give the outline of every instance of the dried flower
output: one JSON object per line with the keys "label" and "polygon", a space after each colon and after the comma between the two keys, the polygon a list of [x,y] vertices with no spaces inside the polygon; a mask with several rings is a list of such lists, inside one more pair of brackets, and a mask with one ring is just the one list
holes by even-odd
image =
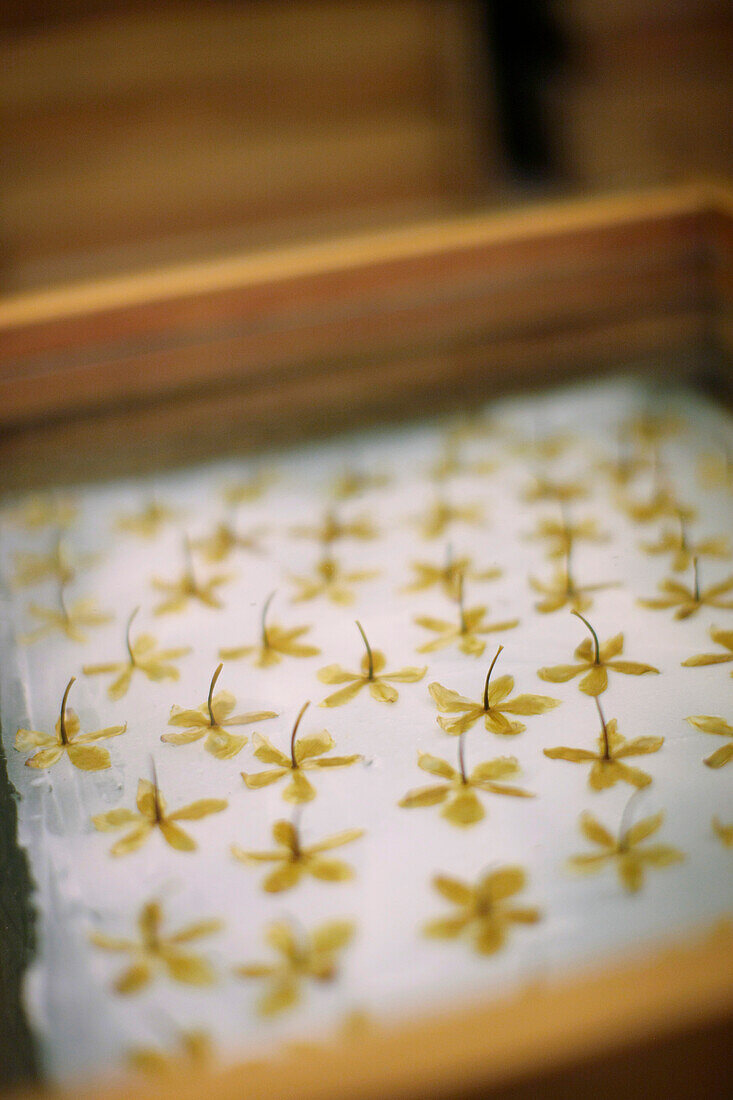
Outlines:
{"label": "dried flower", "polygon": [[304,602],[322,595],[338,605],[349,605],[354,601],[354,595],[350,585],[371,579],[378,575],[378,570],[365,570],[349,572],[344,571],[335,559],[327,554],[316,564],[313,577],[293,575],[290,579],[300,588],[292,602]]}
{"label": "dried flower", "polygon": [[[722,736],[733,737],[733,726],[720,716],[706,715],[687,716],[686,721],[694,727],[705,733]],[[733,758],[733,740],[731,743],[723,746],[703,761],[708,767],[715,769],[722,767]]]}
{"label": "dried flower", "polygon": [[99,554],[73,554],[63,540],[58,538],[51,553],[15,553],[14,560],[16,569],[13,584],[18,587],[32,585],[48,579],[56,579],[61,586],[69,584],[75,577],[78,570],[87,567],[98,560]]}
{"label": "dried flower", "polygon": [[370,490],[384,487],[390,483],[391,478],[387,475],[352,469],[346,469],[334,481],[331,488],[331,494],[335,500],[342,501],[355,498]]}
{"label": "dried flower", "polygon": [[523,491],[523,499],[529,503],[544,501],[553,501],[565,504],[575,500],[584,498],[589,494],[586,486],[579,482],[565,482],[557,481],[547,477],[536,476],[528,487]]}
{"label": "dried flower", "polygon": [[560,519],[546,518],[539,520],[534,531],[526,537],[535,540],[548,540],[547,557],[553,559],[566,557],[575,543],[579,541],[587,541],[595,543],[603,543],[608,541],[608,535],[599,530],[596,520],[588,518],[572,524],[563,514]]}
{"label": "dried flower", "polygon": [[700,588],[697,558],[693,558],[693,586],[689,587],[674,579],[666,579],[657,586],[666,595],[656,598],[639,598],[636,603],[650,609],[668,609],[676,606],[674,618],[678,620],[686,619],[697,612],[704,605],[718,608],[733,609],[733,600],[721,599],[727,593],[733,591],[733,575],[705,589]]}
{"label": "dried flower", "polygon": [[55,725],[55,735],[21,728],[16,732],[15,747],[19,752],[39,748],[38,752],[25,761],[26,766],[38,769],[50,768],[66,753],[72,765],[81,770],[90,771],[104,770],[112,765],[108,749],[91,743],[121,735],[127,728],[125,724],[79,734],[80,724],[77,714],[66,706],[70,689],[76,680],[72,676],[65,689],[60,710],[60,715]]}
{"label": "dried flower", "polygon": [[658,831],[665,819],[662,812],[642,820],[628,828],[624,828],[624,818],[617,839],[592,815],[586,811],[580,818],[580,830],[588,840],[600,846],[601,852],[583,854],[572,857],[569,861],[570,867],[583,872],[596,872],[608,861],[614,861],[620,879],[627,892],[636,893],[643,884],[645,869],[649,867],[664,867],[684,860],[684,854],[670,846],[661,844],[641,845],[643,841]]}
{"label": "dried flower", "polygon": [[632,521],[639,523],[648,523],[661,518],[681,518],[687,521],[694,519],[696,514],[696,509],[682,504],[671,490],[663,486],[658,486],[647,500],[635,500],[623,497],[618,498],[617,505]]}
{"label": "dried flower", "polygon": [[728,447],[723,446],[718,453],[709,453],[702,456],[698,465],[698,477],[700,482],[705,488],[714,489],[720,488],[729,490],[733,489],[733,455]]}
{"label": "dried flower", "polygon": [[60,632],[72,641],[83,643],[87,641],[86,628],[94,628],[112,621],[113,616],[100,610],[94,598],[81,598],[67,606],[62,585],[59,594],[60,609],[46,608],[33,603],[29,604],[27,610],[35,619],[40,620],[40,625],[33,630],[22,635],[20,640],[26,644],[31,644],[46,637],[56,631]]}
{"label": "dried flower", "polygon": [[443,481],[455,476],[466,474],[472,474],[478,476],[484,476],[493,472],[497,466],[496,461],[486,460],[467,461],[461,454],[458,442],[453,438],[448,438],[443,448],[443,452],[431,465],[428,472],[430,477],[437,481]]}
{"label": "dried flower", "polygon": [[372,650],[361,625],[357,620],[357,626],[365,646],[366,652],[361,662],[361,671],[357,673],[349,672],[337,664],[328,665],[317,673],[319,681],[328,684],[348,684],[344,688],[326,697],[319,705],[329,707],[339,706],[354,698],[362,688],[368,685],[370,693],[375,700],[393,704],[398,698],[398,692],[388,681],[403,683],[412,683],[421,680],[427,670],[426,666],[418,667],[407,667],[395,672],[385,673],[386,658],[380,650]]}
{"label": "dried flower", "polygon": [[551,462],[560,457],[566,452],[574,441],[573,435],[568,432],[558,432],[549,434],[541,438],[521,439],[516,432],[516,437],[511,446],[513,453],[522,458],[539,463]]}
{"label": "dried flower", "polygon": [[579,664],[544,667],[538,670],[538,677],[546,682],[559,683],[568,681],[581,673],[585,673],[578,686],[585,693],[591,696],[597,696],[605,692],[608,685],[608,669],[622,674],[641,675],[660,671],[651,665],[636,662],[612,660],[623,652],[624,634],[618,634],[600,644],[597,634],[587,619],[574,610],[574,615],[584,623],[592,636],[580,643],[573,653]]}
{"label": "dried flower", "polygon": [[161,792],[154,773],[154,782],[139,778],[136,798],[137,812],[122,808],[115,809],[92,817],[92,822],[97,831],[110,832],[133,824],[133,829],[114,844],[110,851],[111,856],[124,855],[138,850],[157,827],[169,846],[181,851],[194,851],[197,847],[195,842],[176,822],[198,820],[211,814],[227,809],[228,801],[219,799],[206,799],[198,800],[171,813],[167,812],[166,801]]}
{"label": "dried flower", "polygon": [[72,498],[47,494],[33,494],[6,512],[5,519],[31,530],[35,530],[50,526],[54,526],[63,529],[70,527],[76,518],[78,510],[76,505]]}
{"label": "dried flower", "polygon": [[577,763],[593,763],[589,775],[589,786],[598,791],[612,787],[619,781],[624,781],[638,788],[646,787],[652,782],[651,777],[640,769],[628,766],[620,761],[625,758],[655,753],[663,746],[664,737],[644,737],[628,741],[618,733],[616,718],[606,722],[597,696],[596,704],[601,725],[601,732],[598,738],[599,752],[562,746],[543,750],[545,756],[551,759],[560,759]]}
{"label": "dried flower", "polygon": [[715,654],[702,654],[691,657],[680,663],[684,666],[693,667],[724,663],[733,661],[733,632],[711,627],[710,632],[711,639],[716,643],[726,648],[730,652]]}
{"label": "dried flower", "polygon": [[261,498],[269,487],[277,481],[277,476],[273,471],[262,469],[246,480],[242,480],[225,486],[222,491],[222,498],[229,507],[237,507],[243,503],[252,502]]}
{"label": "dried flower", "polygon": [[729,824],[723,824],[715,815],[711,822],[712,828],[715,834],[721,841],[726,848],[733,848],[733,823]]}
{"label": "dried flower", "polygon": [[455,643],[464,654],[478,657],[484,652],[486,643],[481,639],[481,635],[508,630],[520,625],[518,619],[507,620],[494,623],[486,622],[487,606],[479,606],[466,609],[464,605],[463,592],[463,575],[459,577],[457,597],[458,607],[457,623],[420,615],[414,619],[416,624],[437,634],[437,637],[418,647],[417,652],[424,653],[436,651]]}
{"label": "dried flower", "polygon": [[161,741],[176,745],[190,744],[205,737],[204,749],[218,759],[228,759],[238,754],[247,741],[247,736],[231,734],[225,727],[246,725],[277,717],[276,712],[262,711],[230,716],[236,704],[236,698],[225,690],[214,695],[214,689],[223,667],[220,662],[212,677],[206,702],[193,709],[172,706],[168,725],[188,727],[180,733],[166,733],[161,736]]}
{"label": "dried flower", "polygon": [[154,683],[167,679],[178,680],[180,675],[179,670],[170,662],[181,658],[190,653],[190,647],[183,647],[166,650],[157,650],[157,640],[150,634],[142,634],[131,640],[130,631],[134,619],[140,610],[136,607],[128,621],[126,632],[126,645],[128,658],[123,661],[84,666],[82,670],[85,675],[110,674],[118,674],[107,689],[108,697],[114,701],[120,699],[127,693],[134,671],[138,670]]}
{"label": "dried flower", "polygon": [[477,581],[486,581],[496,579],[502,575],[501,569],[493,568],[479,572],[473,568],[471,558],[465,556],[453,559],[449,545],[444,566],[420,561],[412,562],[411,567],[416,575],[412,583],[406,586],[402,591],[409,592],[422,591],[435,586],[440,586],[446,595],[453,600],[457,598],[462,577]]}
{"label": "dried flower", "polygon": [[213,1060],[213,1046],[210,1036],[205,1032],[180,1030],[176,1037],[176,1048],[170,1052],[148,1047],[137,1047],[130,1050],[127,1060],[132,1069],[149,1076],[156,1076],[179,1072],[183,1069],[203,1069]]}
{"label": "dried flower", "polygon": [[423,770],[444,780],[440,783],[409,791],[397,804],[404,808],[414,808],[443,805],[441,815],[452,824],[463,827],[475,824],[485,818],[485,811],[477,794],[477,790],[493,794],[520,797],[534,797],[532,793],[520,788],[497,781],[517,774],[521,770],[515,757],[503,757],[481,763],[468,775],[465,768],[464,749],[464,733],[459,737],[458,754],[459,768],[455,769],[445,760],[424,752],[418,751],[418,766]]}
{"label": "dried flower", "polygon": [[533,577],[529,578],[530,586],[545,598],[534,604],[536,610],[542,613],[551,613],[565,607],[580,612],[588,610],[592,605],[592,598],[587,594],[618,586],[614,583],[577,584],[573,578],[566,558],[566,566],[555,571],[553,578],[550,582],[541,582]]}
{"label": "dried flower", "polygon": [[228,559],[234,550],[245,550],[255,554],[263,553],[261,538],[267,529],[260,527],[254,528],[245,534],[237,532],[234,527],[225,522],[221,522],[216,525],[213,533],[209,536],[192,541],[192,546],[201,552],[205,561],[210,564],[217,564]]}
{"label": "dried flower", "polygon": [[690,568],[694,558],[709,557],[720,559],[730,558],[730,545],[728,539],[720,537],[704,539],[694,542],[689,538],[684,520],[680,515],[677,528],[664,528],[657,542],[640,543],[641,548],[647,553],[653,555],[672,553],[671,568],[675,571],[684,571]]}
{"label": "dried flower", "polygon": [[219,610],[223,605],[215,590],[232,579],[226,574],[216,574],[204,582],[199,581],[195,575],[189,538],[184,538],[184,552],[186,563],[182,577],[176,581],[164,581],[154,577],[152,584],[154,588],[166,594],[166,598],[153,611],[157,615],[185,610],[190,600],[195,599],[205,606]]}
{"label": "dried flower", "polygon": [[234,857],[244,863],[272,862],[278,865],[266,876],[261,887],[268,893],[278,893],[290,889],[298,884],[303,875],[311,875],[320,881],[339,882],[350,880],[354,875],[353,869],[342,860],[323,858],[321,853],[344,845],[360,838],[365,832],[361,829],[346,830],[307,847],[303,846],[298,827],[282,819],[272,826],[273,839],[280,847],[275,851],[256,852],[246,851],[234,844],[231,849]]}
{"label": "dried flower", "polygon": [[290,781],[283,792],[283,798],[288,801],[298,803],[309,801],[316,797],[315,789],[303,773],[308,770],[349,766],[363,758],[358,754],[328,757],[324,756],[336,745],[327,730],[296,739],[298,727],[309,704],[307,701],[301,708],[294,724],[290,740],[290,752],[287,756],[259,734],[254,734],[255,757],[264,763],[277,765],[274,769],[256,773],[240,773],[248,789],[258,789],[276,782],[285,777],[290,777]]}
{"label": "dried flower", "polygon": [[457,718],[438,717],[437,722],[445,732],[451,735],[458,735],[466,731],[483,717],[486,730],[501,735],[516,735],[527,729],[524,724],[507,718],[507,714],[526,716],[541,714],[561,704],[559,700],[546,696],[530,694],[521,694],[512,699],[507,698],[514,689],[514,678],[509,675],[501,676],[491,685],[491,675],[503,646],[499,646],[490,666],[485,680],[482,698],[479,702],[475,702],[435,682],[429,684],[429,691],[439,710],[448,713],[461,715]]}
{"label": "dried flower", "polygon": [[451,504],[444,499],[438,498],[417,521],[420,527],[424,538],[431,539],[443,535],[448,527],[453,524],[459,522],[475,526],[483,523],[483,513],[481,507],[476,504],[472,505],[456,506]]}
{"label": "dried flower", "polygon": [[297,526],[291,529],[291,535],[315,540],[327,546],[340,539],[349,538],[365,541],[375,539],[378,533],[371,520],[366,517],[360,517],[348,522],[341,522],[332,511],[328,511],[320,525],[316,526]]}
{"label": "dried flower", "polygon": [[309,934],[298,936],[290,925],[282,921],[270,925],[265,934],[266,941],[280,957],[275,964],[245,964],[237,967],[235,972],[242,978],[269,978],[268,987],[258,1003],[258,1013],[263,1016],[275,1015],[300,1002],[303,982],[310,980],[325,982],[334,980],[337,975],[338,954],[352,941],[355,929],[352,921],[336,920],[321,925]]}
{"label": "dried flower", "polygon": [[261,640],[259,644],[219,649],[219,656],[221,660],[237,659],[253,655],[255,665],[263,669],[280,663],[284,655],[304,658],[319,655],[321,651],[318,647],[301,643],[297,641],[312,628],[306,625],[286,629],[278,624],[267,624],[267,614],[271,603],[276,593],[272,592],[265,602],[261,618]]}
{"label": "dried flower", "polygon": [[478,953],[486,955],[494,954],[504,946],[511,924],[535,924],[542,916],[537,908],[514,905],[507,901],[525,888],[527,876],[521,867],[506,866],[482,875],[474,887],[444,874],[433,877],[433,886],[445,899],[457,907],[456,915],[435,919],[423,927],[424,934],[432,938],[449,939],[467,936]]}
{"label": "dried flower", "polygon": [[179,515],[178,511],[152,500],[138,512],[123,515],[117,518],[116,525],[116,530],[148,539],[155,538],[163,526],[177,519]]}
{"label": "dried flower", "polygon": [[656,414],[645,412],[628,420],[623,426],[626,435],[646,447],[653,447],[666,439],[679,433],[684,423],[679,416],[672,414]]}
{"label": "dried flower", "polygon": [[186,984],[197,986],[207,986],[215,983],[215,975],[210,963],[200,956],[181,950],[181,946],[194,940],[220,931],[223,926],[221,921],[214,919],[201,921],[185,927],[176,933],[165,937],[161,935],[162,911],[159,902],[151,901],[143,906],[138,921],[140,940],[134,941],[112,937],[94,931],[89,938],[94,945],[108,951],[129,953],[133,958],[132,965],[118,976],[113,987],[120,994],[135,993],[149,984],[157,971],[163,969],[171,979]]}

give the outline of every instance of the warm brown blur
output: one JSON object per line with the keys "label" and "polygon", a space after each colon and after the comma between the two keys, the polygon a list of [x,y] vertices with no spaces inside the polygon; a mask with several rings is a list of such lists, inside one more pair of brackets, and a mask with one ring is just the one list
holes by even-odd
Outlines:
{"label": "warm brown blur", "polygon": [[514,203],[543,186],[553,194],[624,187],[729,170],[731,153],[731,9],[727,0],[518,0],[512,5],[453,0],[188,0],[148,3],[120,0],[17,0],[0,31],[0,88],[6,109],[0,190],[0,292],[428,217],[479,206]]}

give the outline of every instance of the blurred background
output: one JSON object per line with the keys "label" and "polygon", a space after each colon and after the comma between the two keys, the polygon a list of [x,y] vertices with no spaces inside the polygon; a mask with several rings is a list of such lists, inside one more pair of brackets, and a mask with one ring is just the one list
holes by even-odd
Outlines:
{"label": "blurred background", "polygon": [[160,3],[125,0],[17,0],[1,6],[0,85],[4,110],[0,188],[0,293],[289,243],[488,207],[506,208],[544,196],[578,195],[706,176],[729,177],[731,165],[733,6],[726,0],[523,0],[489,3],[430,0],[170,0]]}

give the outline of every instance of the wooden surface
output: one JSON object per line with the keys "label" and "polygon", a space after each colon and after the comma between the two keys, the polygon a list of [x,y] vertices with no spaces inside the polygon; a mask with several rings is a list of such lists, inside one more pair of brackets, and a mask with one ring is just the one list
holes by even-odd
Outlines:
{"label": "wooden surface", "polygon": [[724,304],[731,285],[731,197],[723,187],[691,186],[634,195],[542,206],[506,215],[485,214],[307,246],[272,251],[33,294],[19,294],[0,300],[0,484],[7,488],[83,475],[92,459],[96,472],[118,472],[125,457],[133,471],[218,452],[256,446],[381,418],[416,414],[522,384],[541,384],[572,373],[606,369],[622,360],[692,362],[727,332]]}

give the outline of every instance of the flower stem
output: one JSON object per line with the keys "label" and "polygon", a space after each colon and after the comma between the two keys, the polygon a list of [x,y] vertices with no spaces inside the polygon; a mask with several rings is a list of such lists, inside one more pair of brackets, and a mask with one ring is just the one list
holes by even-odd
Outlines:
{"label": "flower stem", "polygon": [[600,649],[598,637],[594,629],[586,618],[576,610],[572,610],[571,614],[580,619],[586,626],[592,635],[594,646],[594,662],[596,665],[600,665]]}
{"label": "flower stem", "polygon": [[131,665],[135,665],[136,664],[131,645],[130,631],[133,621],[141,608],[138,605],[133,611],[128,620],[126,631],[126,645]]}
{"label": "flower stem", "polygon": [[698,570],[698,560],[697,556],[693,556],[692,560],[694,581],[694,598],[696,602],[700,603],[699,573]]}
{"label": "flower stem", "polygon": [[489,701],[488,697],[490,680],[492,672],[498,658],[504,647],[500,644],[492,661],[487,674],[484,687],[483,698],[483,703],[484,711],[488,713],[489,707]]}
{"label": "flower stem", "polygon": [[607,761],[611,761],[610,747],[609,742],[607,725],[605,719],[598,696],[595,696],[595,701],[599,717],[601,723],[604,749],[603,750],[603,760]]}
{"label": "flower stem", "polygon": [[366,648],[368,663],[368,680],[373,682],[374,676],[374,668],[372,651],[362,626],[358,620],[356,622],[357,627],[361,635]]}
{"label": "flower stem", "polygon": [[298,768],[295,755],[295,744],[297,731],[302,718],[310,703],[310,701],[306,701],[301,708],[298,714],[294,724],[291,736],[290,749],[291,761],[293,769]]}
{"label": "flower stem", "polygon": [[155,821],[158,825],[162,819],[162,809],[160,803],[160,796],[157,773],[154,757],[151,755],[150,759],[152,776]]}
{"label": "flower stem", "polygon": [[215,686],[223,668],[223,663],[220,663],[214,673],[211,681],[207,700],[207,704],[210,720],[210,726],[213,727],[217,725],[215,717],[213,712],[212,699]]}
{"label": "flower stem", "polygon": [[266,622],[267,615],[271,602],[276,594],[276,590],[273,590],[268,597],[264,605],[261,618],[261,634],[262,644],[264,648],[270,648],[270,642],[267,631]]}
{"label": "flower stem", "polygon": [[463,785],[467,785],[467,778],[465,769],[464,746],[464,741],[465,731],[462,731],[459,737],[458,752],[459,768]]}
{"label": "flower stem", "polygon": [[59,726],[61,742],[62,745],[68,745],[69,743],[66,727],[66,720],[65,715],[68,696],[71,688],[74,683],[76,678],[72,677],[69,681],[65,689],[61,705]]}

